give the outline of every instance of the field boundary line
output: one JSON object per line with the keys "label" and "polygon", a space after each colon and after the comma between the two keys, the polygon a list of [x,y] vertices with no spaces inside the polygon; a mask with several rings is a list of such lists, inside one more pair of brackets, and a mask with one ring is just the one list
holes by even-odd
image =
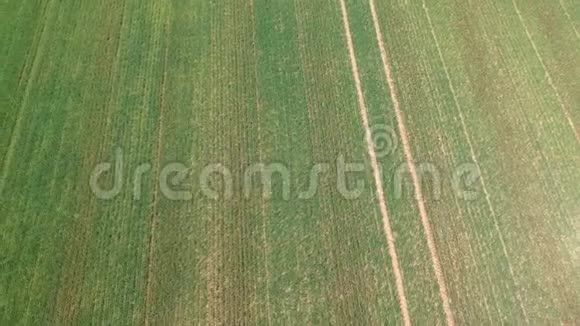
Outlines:
{"label": "field boundary line", "polygon": [[[270,286],[271,288],[270,279],[271,274],[268,259],[268,255],[270,251],[266,229],[266,205],[264,197],[260,195],[260,206],[262,218],[262,235],[264,243],[263,253],[264,257],[264,266],[267,290],[266,288],[266,312],[268,321],[268,325],[272,326],[272,316],[270,304]],[[261,110],[261,106],[258,79],[258,55],[257,46],[256,23],[256,0],[251,0],[252,12],[252,32],[254,56],[255,91],[256,101],[257,125],[258,143],[260,148],[263,144],[263,141],[261,135],[261,120],[260,116]],[[258,150],[259,163],[262,163],[262,151]]]}
{"label": "field boundary line", "polygon": [[418,206],[425,237],[426,238],[432,264],[443,305],[443,309],[445,314],[447,325],[453,325],[455,324],[445,281],[431,226],[425,204],[424,198],[419,181],[407,131],[397,95],[391,67],[385,47],[374,0],[369,0],[370,8],[378,46],[385,76],[389,89],[396,117],[399,133],[401,139],[406,160],[412,179],[415,197]]}
{"label": "field boundary line", "polygon": [[47,5],[46,14],[47,16],[43,24],[38,45],[36,48],[29,77],[25,87],[24,96],[17,114],[16,120],[14,124],[14,128],[10,136],[9,145],[2,165],[2,173],[0,177],[0,197],[3,193],[8,175],[8,171],[14,157],[15,147],[21,136],[22,124],[22,118],[30,96],[31,89],[37,73],[39,62],[40,54],[43,50],[45,46],[47,25],[51,23],[53,5],[55,1],[51,1]]}
{"label": "field boundary line", "polygon": [[368,119],[367,109],[362,88],[352,37],[345,0],[339,0],[344,28],[349,57],[358,100],[358,108],[365,135],[365,139],[376,188],[376,193],[383,222],[383,226],[390,256],[396,285],[399,304],[404,325],[408,326],[411,325],[407,302],[404,289],[403,276],[398,261],[393,233],[391,228],[389,215],[387,207],[380,173]]}
{"label": "field boundary line", "polygon": [[580,133],[577,129],[568,110],[564,104],[562,99],[559,93],[543,60],[528,28],[523,17],[515,0],[512,0],[512,3],[515,10],[519,19],[520,23],[524,30],[529,41],[532,46],[536,56],[541,64],[542,67],[545,73],[546,80],[554,92],[564,115],[573,132],[578,143],[580,143]]}
{"label": "field boundary line", "polygon": [[457,98],[456,92],[450,77],[446,62],[443,56],[441,48],[435,32],[429,12],[425,2],[425,0],[422,0],[422,6],[426,15],[433,39],[435,43],[448,83],[450,89],[453,97],[454,103],[457,109],[464,135],[468,144],[470,150],[470,154],[480,176],[480,180],[484,193],[487,205],[490,210],[494,222],[494,226],[499,237],[503,253],[506,258],[510,275],[516,287],[516,296],[518,300],[520,308],[522,311],[527,324],[530,324],[526,310],[523,305],[520,293],[511,262],[502,232],[499,226],[497,215],[491,202],[491,198],[485,182],[479,162],[475,153],[474,147],[470,136],[461,107]]}
{"label": "field boundary line", "polygon": [[[149,321],[152,296],[151,281],[153,255],[155,239],[155,226],[158,214],[159,194],[159,182],[154,181],[153,194],[153,210],[149,219],[150,221],[150,231],[148,239],[146,282],[145,305],[144,325],[148,326],[150,323]],[[159,180],[161,154],[163,129],[163,116],[165,105],[165,98],[167,75],[167,68],[169,48],[168,44],[169,40],[166,40],[163,67],[163,74],[161,86],[159,110],[159,120],[157,134],[156,149],[155,172],[158,176],[154,180]],[[168,38],[168,23],[166,20],[164,29],[165,31],[165,38]]]}
{"label": "field boundary line", "polygon": [[563,3],[562,0],[559,0],[559,4],[565,15],[571,26],[574,31],[575,35],[578,40],[580,40],[580,34],[576,28],[576,27],[571,17]]}

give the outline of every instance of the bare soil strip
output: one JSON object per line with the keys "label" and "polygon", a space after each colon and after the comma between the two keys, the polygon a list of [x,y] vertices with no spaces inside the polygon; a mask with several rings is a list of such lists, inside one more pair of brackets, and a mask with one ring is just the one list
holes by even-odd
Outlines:
{"label": "bare soil strip", "polygon": [[399,133],[402,142],[406,160],[411,176],[414,189],[415,198],[417,202],[422,223],[436,279],[443,304],[443,308],[446,318],[447,325],[455,325],[454,320],[450,305],[450,300],[448,295],[443,273],[427,212],[424,198],[416,171],[416,167],[410,146],[408,136],[396,91],[391,69],[384,43],[375,6],[375,0],[369,0],[371,13],[384,71],[389,88],[395,112]]}
{"label": "bare soil strip", "polygon": [[405,295],[402,272],[399,266],[395,245],[395,241],[391,227],[378,163],[375,151],[368,119],[368,115],[355,54],[345,1],[339,0],[341,8],[342,17],[353,76],[355,83],[358,101],[358,108],[364,129],[367,148],[375,183],[377,197],[382,217],[384,230],[388,246],[389,255],[391,259],[401,313],[404,325],[411,325],[407,302]]}
{"label": "bare soil strip", "polygon": [[528,325],[529,321],[525,307],[523,305],[519,291],[518,283],[515,276],[510,258],[507,249],[501,228],[499,227],[497,215],[491,202],[491,198],[485,182],[479,162],[475,153],[474,146],[471,139],[461,107],[459,104],[455,90],[449,74],[448,68],[443,56],[439,42],[433,26],[430,14],[424,0],[423,1],[422,5],[426,15],[433,39],[439,54],[439,58],[443,66],[448,84],[453,97],[454,103],[457,109],[459,118],[462,126],[463,132],[470,150],[470,155],[477,168],[481,184],[485,197],[487,205],[493,218],[495,228],[501,244],[503,253],[506,258],[510,275],[516,287],[516,296],[521,310]]}
{"label": "bare soil strip", "polygon": [[520,22],[525,31],[527,37],[534,50],[535,53],[545,73],[546,79],[548,83],[554,92],[564,115],[574,134],[578,143],[580,143],[580,133],[574,123],[568,109],[566,108],[560,95],[543,60],[535,43],[527,26],[519,8],[515,0],[512,0],[512,3],[516,12]]}

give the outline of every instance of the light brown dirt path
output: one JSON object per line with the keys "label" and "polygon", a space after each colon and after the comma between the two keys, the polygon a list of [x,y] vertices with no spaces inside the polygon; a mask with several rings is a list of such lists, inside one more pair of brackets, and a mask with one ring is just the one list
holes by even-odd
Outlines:
{"label": "light brown dirt path", "polygon": [[364,129],[366,144],[375,183],[377,197],[383,222],[384,230],[388,246],[389,255],[391,259],[401,313],[404,325],[411,325],[407,302],[405,295],[402,272],[399,266],[394,239],[385,198],[381,176],[372,138],[372,134],[369,125],[367,109],[364,97],[355,53],[348,18],[348,14],[344,0],[340,0],[341,11],[351,66],[357,94],[359,112]]}
{"label": "light brown dirt path", "polygon": [[383,65],[383,68],[390,92],[395,112],[400,137],[402,142],[407,165],[411,175],[415,197],[417,202],[426,240],[430,254],[435,275],[443,305],[446,321],[448,325],[455,325],[443,273],[427,212],[423,195],[416,171],[416,167],[409,143],[408,134],[398,100],[390,66],[383,39],[382,33],[380,28],[374,0],[369,0],[374,27]]}

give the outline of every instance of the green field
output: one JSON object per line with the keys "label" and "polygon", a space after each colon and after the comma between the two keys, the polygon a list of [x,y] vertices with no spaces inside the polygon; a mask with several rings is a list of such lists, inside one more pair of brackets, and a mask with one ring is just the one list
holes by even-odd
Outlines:
{"label": "green field", "polygon": [[577,325],[580,318],[580,4],[574,0],[431,1],[355,0],[142,1],[136,0],[2,0],[0,12],[0,325],[412,325]]}

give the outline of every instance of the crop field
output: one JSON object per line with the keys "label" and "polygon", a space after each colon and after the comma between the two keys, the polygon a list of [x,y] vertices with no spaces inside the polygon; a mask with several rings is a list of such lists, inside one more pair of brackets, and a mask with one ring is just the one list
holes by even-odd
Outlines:
{"label": "crop field", "polygon": [[0,12],[0,325],[580,325],[580,4],[574,0],[411,0],[242,0],[238,1],[48,0],[2,0]]}

